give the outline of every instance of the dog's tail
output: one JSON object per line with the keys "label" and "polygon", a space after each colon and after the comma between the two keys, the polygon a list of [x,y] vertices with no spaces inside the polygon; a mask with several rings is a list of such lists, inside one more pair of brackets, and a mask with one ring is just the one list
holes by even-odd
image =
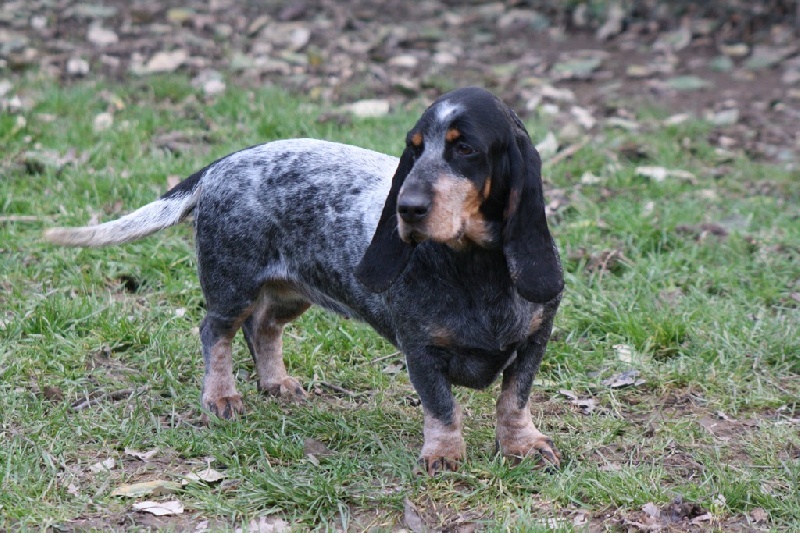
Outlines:
{"label": "dog's tail", "polygon": [[58,227],[45,230],[44,239],[55,244],[78,247],[100,247],[134,241],[181,222],[194,210],[201,190],[201,180],[207,169],[203,169],[184,180],[157,200],[140,208],[129,214],[118,219],[94,226],[80,227]]}

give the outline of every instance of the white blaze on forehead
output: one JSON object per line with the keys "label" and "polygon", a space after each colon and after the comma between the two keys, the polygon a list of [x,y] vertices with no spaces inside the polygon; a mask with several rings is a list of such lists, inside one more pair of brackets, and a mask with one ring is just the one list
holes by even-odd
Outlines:
{"label": "white blaze on forehead", "polygon": [[458,112],[461,110],[461,105],[457,104],[452,104],[448,99],[438,104],[437,109],[437,120],[440,122],[444,122],[451,118]]}

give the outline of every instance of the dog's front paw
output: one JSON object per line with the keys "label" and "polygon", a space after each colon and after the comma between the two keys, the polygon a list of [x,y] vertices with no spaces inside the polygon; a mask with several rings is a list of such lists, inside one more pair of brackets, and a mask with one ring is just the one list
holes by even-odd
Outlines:
{"label": "dog's front paw", "polygon": [[535,431],[530,434],[514,438],[508,438],[498,441],[498,447],[503,456],[515,463],[519,463],[522,459],[539,456],[540,460],[541,466],[548,468],[558,468],[560,465],[561,455],[551,439],[545,435]]}
{"label": "dog's front paw", "polygon": [[462,424],[461,408],[456,406],[453,412],[452,419],[449,424],[438,419],[425,410],[424,415],[424,443],[420,455],[419,464],[420,468],[430,475],[434,475],[439,472],[452,471],[458,470],[466,455],[466,446],[461,432]]}
{"label": "dog's front paw", "polygon": [[457,471],[463,461],[463,457],[461,456],[423,455],[418,459],[419,469],[432,477],[438,473],[450,471],[453,472]]}
{"label": "dog's front paw", "polygon": [[268,395],[277,397],[281,399],[298,402],[304,401],[307,397],[307,395],[299,381],[294,378],[287,376],[278,382],[272,383],[261,383],[259,380],[258,389]]}
{"label": "dog's front paw", "polygon": [[207,423],[208,419],[207,413],[214,415],[219,418],[231,420],[244,413],[244,407],[241,394],[236,394],[212,399],[203,399],[203,407],[207,412],[203,418]]}

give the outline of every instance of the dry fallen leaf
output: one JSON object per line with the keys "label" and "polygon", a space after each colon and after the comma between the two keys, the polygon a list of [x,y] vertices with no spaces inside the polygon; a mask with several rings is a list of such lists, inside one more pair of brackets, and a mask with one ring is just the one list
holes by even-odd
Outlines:
{"label": "dry fallen leaf", "polygon": [[613,389],[616,389],[631,386],[635,387],[646,383],[646,380],[642,379],[637,379],[640,373],[639,370],[631,369],[624,372],[616,374],[610,378],[602,381],[601,383]]}
{"label": "dry fallen leaf", "polygon": [[319,441],[315,439],[311,438],[304,439],[303,451],[304,455],[312,455],[318,457],[325,457],[335,455],[335,452],[329,449],[326,445]]}
{"label": "dry fallen leaf", "polygon": [[570,110],[571,113],[576,119],[579,123],[584,129],[588,130],[592,129],[595,125],[597,121],[588,109],[581,107],[577,106],[573,106]]}
{"label": "dry fallen leaf", "polygon": [[762,508],[754,508],[750,513],[751,519],[756,523],[762,523],[767,521],[769,517],[767,512]]}
{"label": "dry fallen leaf", "polygon": [[152,56],[151,58],[143,67],[136,69],[135,73],[140,74],[166,73],[175,71],[179,67],[188,59],[188,54],[186,50],[180,49],[168,52],[159,52]]}
{"label": "dry fallen leaf", "polygon": [[196,472],[192,472],[184,476],[184,480],[182,482],[184,485],[189,483],[202,481],[211,484],[220,481],[227,476],[223,473],[207,467],[207,469]]}
{"label": "dry fallen leaf", "polygon": [[87,32],[87,40],[93,44],[102,47],[117,43],[119,40],[118,35],[112,30],[97,26],[91,26]]}
{"label": "dry fallen leaf", "polygon": [[548,132],[545,137],[540,143],[536,144],[536,148],[539,153],[542,160],[552,157],[557,153],[559,146],[558,140],[553,132]]}
{"label": "dry fallen leaf", "polygon": [[646,177],[656,182],[663,182],[667,177],[690,180],[695,180],[695,175],[688,171],[677,169],[668,169],[664,167],[644,166],[640,167],[636,167],[635,172],[637,176]]}
{"label": "dry fallen leaf", "polygon": [[251,520],[246,527],[238,528],[235,529],[235,533],[281,533],[290,530],[289,524],[280,518],[272,517],[259,517],[258,520]]}
{"label": "dry fallen leaf", "polygon": [[403,502],[404,508],[403,517],[406,527],[414,533],[419,533],[429,531],[415,506],[407,497]]}
{"label": "dry fallen leaf", "polygon": [[390,375],[394,375],[398,374],[402,372],[404,368],[404,363],[393,363],[388,365],[382,369],[382,373]]}
{"label": "dry fallen leaf", "polygon": [[108,130],[113,124],[113,114],[106,112],[102,112],[95,116],[93,124],[93,128],[95,132],[100,132]]}
{"label": "dry fallen leaf", "polygon": [[145,512],[158,516],[175,515],[184,513],[184,507],[180,502],[176,500],[162,502],[146,501],[137,503],[132,506],[134,510]]}
{"label": "dry fallen leaf", "polygon": [[149,451],[145,452],[140,452],[136,450],[129,448],[125,448],[124,452],[125,454],[139,459],[143,461],[147,461],[157,454],[160,448],[155,448]]}
{"label": "dry fallen leaf", "polygon": [[615,354],[620,361],[627,363],[632,363],[633,359],[634,348],[630,346],[625,344],[617,344],[613,346]]}
{"label": "dry fallen leaf", "polygon": [[139,497],[145,495],[159,496],[174,493],[180,490],[180,485],[174,482],[163,480],[156,480],[152,481],[121,485],[111,493],[111,496],[128,497]]}
{"label": "dry fallen leaf", "polygon": [[650,502],[642,506],[642,511],[646,514],[651,518],[659,518],[661,512],[659,508],[654,503]]}
{"label": "dry fallen leaf", "polygon": [[106,460],[96,463],[88,468],[90,471],[96,473],[113,469],[116,463],[114,458],[107,458]]}

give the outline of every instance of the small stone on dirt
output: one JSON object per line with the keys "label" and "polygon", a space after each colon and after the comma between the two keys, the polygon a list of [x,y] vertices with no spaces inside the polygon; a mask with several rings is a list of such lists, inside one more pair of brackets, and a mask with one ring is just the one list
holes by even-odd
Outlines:
{"label": "small stone on dirt", "polygon": [[138,74],[149,74],[173,72],[187,60],[188,54],[186,50],[180,49],[170,52],[158,52],[142,67],[134,71]]}
{"label": "small stone on dirt", "polygon": [[69,75],[74,76],[83,76],[89,73],[90,68],[89,63],[85,60],[81,58],[70,58],[67,62],[66,66],[66,70]]}
{"label": "small stone on dirt", "polygon": [[119,40],[118,35],[112,30],[98,26],[91,26],[87,33],[87,40],[97,46],[102,47],[117,43]]}
{"label": "small stone on dirt", "polygon": [[345,107],[352,113],[359,118],[381,117],[387,115],[390,109],[390,104],[388,100],[380,99],[365,99],[353,103]]}
{"label": "small stone on dirt", "polygon": [[93,124],[93,128],[95,132],[100,132],[108,130],[113,124],[113,114],[106,112],[102,112],[95,116]]}

